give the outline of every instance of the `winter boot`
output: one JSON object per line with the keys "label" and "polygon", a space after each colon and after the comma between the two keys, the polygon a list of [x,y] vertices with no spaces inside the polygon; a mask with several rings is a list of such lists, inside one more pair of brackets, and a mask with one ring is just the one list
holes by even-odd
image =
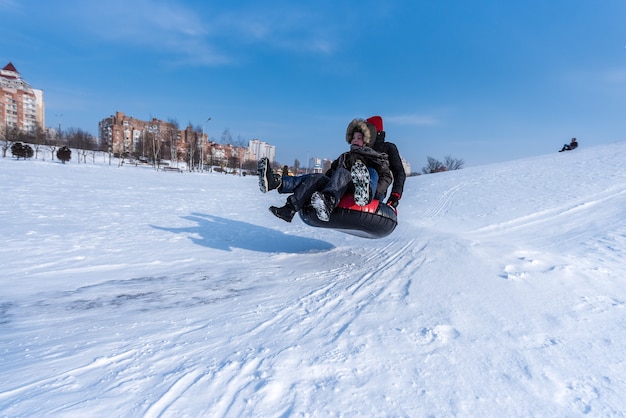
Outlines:
{"label": "winter boot", "polygon": [[268,158],[264,157],[259,160],[257,170],[259,178],[259,187],[261,192],[265,193],[271,190],[277,189],[281,185],[282,181],[281,177],[278,175],[273,173],[270,167],[270,163]]}
{"label": "winter boot", "polygon": [[358,160],[353,164],[351,171],[351,175],[354,186],[354,201],[359,206],[364,206],[368,204],[370,200],[370,175],[367,166],[362,161]]}
{"label": "winter boot", "polygon": [[275,216],[287,222],[291,222],[293,218],[296,213],[294,206],[288,201],[284,206],[280,207],[272,206],[269,209]]}
{"label": "winter boot", "polygon": [[333,196],[318,192],[314,192],[311,198],[311,204],[315,210],[317,215],[318,219],[324,222],[328,222],[331,214],[334,209],[335,205],[335,200]]}

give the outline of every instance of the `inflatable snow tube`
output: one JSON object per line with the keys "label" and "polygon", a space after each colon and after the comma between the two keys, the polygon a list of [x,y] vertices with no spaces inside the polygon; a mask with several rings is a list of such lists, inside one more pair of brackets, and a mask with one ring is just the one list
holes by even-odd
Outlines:
{"label": "inflatable snow tube", "polygon": [[356,205],[352,194],[346,194],[332,213],[328,222],[321,221],[317,217],[315,209],[310,205],[305,206],[299,213],[301,218],[306,224],[314,227],[318,227],[334,229],[342,232],[366,238],[381,238],[387,236],[394,230],[397,225],[397,215],[394,209],[387,205],[375,199],[366,206],[360,206]]}

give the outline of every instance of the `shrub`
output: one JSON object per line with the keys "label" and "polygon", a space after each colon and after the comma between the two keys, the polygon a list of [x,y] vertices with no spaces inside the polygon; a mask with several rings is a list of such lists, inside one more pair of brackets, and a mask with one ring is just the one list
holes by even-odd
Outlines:
{"label": "shrub", "polygon": [[11,151],[13,156],[17,157],[17,159],[22,158],[26,159],[27,158],[31,158],[33,155],[33,148],[28,145],[21,142],[15,142],[11,147]]}
{"label": "shrub", "polygon": [[71,150],[66,146],[62,146],[57,152],[57,158],[64,164],[71,159]]}

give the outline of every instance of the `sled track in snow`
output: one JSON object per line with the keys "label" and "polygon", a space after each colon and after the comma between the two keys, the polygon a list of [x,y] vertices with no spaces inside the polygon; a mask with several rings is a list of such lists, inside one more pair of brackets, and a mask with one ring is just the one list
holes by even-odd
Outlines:
{"label": "sled track in snow", "polygon": [[[249,331],[248,336],[257,334],[271,327],[278,326],[284,331],[300,326],[301,319],[311,322],[309,332],[327,322],[333,322],[340,317],[346,323],[340,327],[344,331],[351,321],[345,318],[354,318],[374,300],[386,291],[392,291],[399,295],[405,295],[408,284],[403,280],[413,280],[409,277],[403,277],[399,272],[403,270],[420,268],[414,265],[416,252],[421,252],[425,246],[415,249],[415,239],[404,242],[399,249],[394,248],[399,244],[397,240],[389,243],[379,251],[370,253],[357,263],[352,263],[324,272],[318,272],[309,276],[317,276],[322,274],[324,284],[276,312],[273,317]],[[362,256],[350,253],[345,258],[356,259]],[[311,277],[300,277],[299,280],[309,281]],[[409,255],[407,263],[402,261]]]}
{"label": "sled track in snow", "polygon": [[[626,191],[622,186],[618,186],[604,192],[588,196],[582,199],[578,199],[559,206],[539,211],[505,221],[485,226],[470,232],[470,234],[482,237],[493,237],[513,231],[526,229],[535,230],[540,224],[544,230],[557,223],[557,220],[561,218],[568,218],[573,230],[578,226],[586,224],[591,219],[596,219],[589,214],[605,206],[619,207],[621,205],[608,202],[626,200]],[[579,235],[569,231],[567,240],[575,240],[579,238]],[[581,231],[588,231],[584,227]],[[564,244],[563,240],[558,244]]]}
{"label": "sled track in snow", "polygon": [[[108,413],[115,415],[135,414],[149,417],[184,416],[201,406],[213,416],[251,415],[254,404],[274,404],[287,416],[291,405],[307,404],[298,394],[315,392],[315,386],[339,379],[355,379],[354,374],[342,371],[356,368],[362,347],[356,346],[363,315],[385,311],[386,304],[406,303],[411,285],[425,260],[423,252],[427,244],[398,232],[393,240],[366,242],[362,248],[344,248],[330,254],[331,264],[291,278],[285,273],[275,280],[276,265],[236,267],[215,278],[199,272],[168,276],[113,280],[68,291],[41,294],[41,300],[33,306],[6,307],[3,317],[10,325],[11,315],[18,314],[47,326],[53,323],[60,330],[55,352],[37,352],[37,336],[28,334],[19,337],[20,344],[33,345],[31,355],[52,358],[74,357],[73,367],[59,369],[44,376],[11,384],[3,396],[5,401],[21,396],[27,400],[23,407],[36,408],[38,400],[51,389],[63,394],[72,387],[95,390],[103,396],[116,400],[117,409],[109,410],[96,399],[61,396],[57,405],[47,405],[49,411],[61,414]],[[265,282],[277,296],[258,301],[247,294]],[[128,339],[141,327],[145,339]],[[118,318],[101,324],[96,320],[104,315]],[[81,351],[74,351],[69,343],[83,342]],[[286,295],[280,295],[280,284],[288,286]],[[311,260],[324,259],[325,255],[311,254]],[[187,321],[170,320],[181,316],[184,311]],[[138,391],[145,394],[140,401],[133,396]],[[303,376],[293,377],[295,369],[303,371]],[[144,365],[151,364],[147,375]]]}
{"label": "sled track in snow", "polygon": [[[351,249],[346,257],[350,259],[363,258],[359,262],[296,278],[306,282],[321,276],[321,285],[298,298],[277,308],[269,318],[256,324],[246,332],[234,335],[228,343],[236,347],[258,347],[267,335],[284,335],[282,346],[252,349],[242,352],[237,352],[227,359],[223,359],[211,375],[209,392],[220,394],[211,410],[218,416],[233,414],[233,405],[240,405],[248,392],[270,400],[281,399],[281,405],[288,404],[285,399],[294,396],[285,385],[257,377],[266,375],[264,370],[274,370],[286,367],[284,358],[293,357],[293,350],[302,351],[306,346],[326,347],[327,355],[323,357],[308,357],[308,353],[302,352],[300,363],[292,367],[320,374],[320,378],[337,379],[341,376],[331,375],[327,364],[343,364],[356,348],[342,350],[337,348],[353,344],[353,336],[343,337],[351,326],[373,303],[389,303],[389,299],[401,303],[408,295],[408,290],[413,279],[413,272],[419,269],[425,258],[419,256],[426,245],[416,247],[415,240],[401,241],[395,239],[377,252],[364,256],[355,255]],[[163,397],[174,399],[173,394],[164,394]],[[333,374],[337,369],[333,367]]]}
{"label": "sled track in snow", "polygon": [[435,203],[424,215],[421,221],[426,224],[431,224],[435,222],[437,218],[439,218],[446,213],[448,209],[452,203],[454,196],[463,186],[461,183],[450,188],[443,193]]}

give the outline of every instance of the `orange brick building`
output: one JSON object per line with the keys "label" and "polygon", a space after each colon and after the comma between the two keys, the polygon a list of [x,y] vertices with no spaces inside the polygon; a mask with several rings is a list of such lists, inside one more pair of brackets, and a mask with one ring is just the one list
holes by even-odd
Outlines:
{"label": "orange brick building", "polygon": [[44,130],[45,122],[43,92],[42,90],[34,89],[23,79],[13,64],[10,62],[0,70],[0,132],[4,133],[8,129],[16,129],[23,132],[32,133],[36,132],[38,127]]}
{"label": "orange brick building", "polygon": [[[160,153],[158,158],[174,161],[192,161],[200,166],[212,165],[237,168],[247,161],[255,161],[259,158],[251,145],[247,148],[239,147],[229,144],[219,144],[213,141],[209,141],[207,134],[198,132],[189,126],[181,130],[171,123],[154,118],[148,122],[128,116],[119,111],[99,122],[99,136],[102,144],[106,144],[115,155],[139,153],[138,147],[142,147],[142,151],[148,159],[154,158],[151,154],[158,148]],[[249,144],[258,144],[259,140],[252,140]]]}

